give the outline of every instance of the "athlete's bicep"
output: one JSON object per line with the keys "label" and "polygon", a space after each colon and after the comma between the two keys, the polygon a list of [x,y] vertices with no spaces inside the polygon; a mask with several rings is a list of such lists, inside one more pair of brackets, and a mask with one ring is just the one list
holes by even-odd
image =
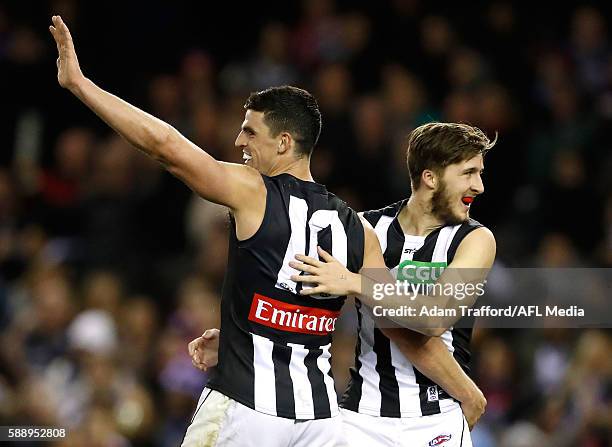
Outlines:
{"label": "athlete's bicep", "polygon": [[205,199],[228,207],[234,210],[247,206],[258,196],[265,201],[265,186],[260,174],[252,168],[244,165],[223,162],[219,161],[177,132],[173,132],[167,143],[166,155],[162,161],[165,165],[168,171],[180,179],[196,193]]}
{"label": "athlete's bicep", "polygon": [[[490,230],[482,226],[468,234],[461,242],[452,261],[440,276],[437,282],[443,285],[445,289],[458,290],[458,286],[463,291],[460,299],[449,300],[448,307],[453,308],[459,315],[458,305],[472,306],[482,293],[482,288],[486,282],[486,278],[494,262],[496,250],[495,240]],[[468,288],[469,284],[473,286]]]}
{"label": "athlete's bicep", "polygon": [[469,233],[461,242],[458,247],[453,261],[449,264],[448,268],[482,269],[487,270],[492,267],[496,253],[496,241],[491,231],[485,227],[481,227]]}

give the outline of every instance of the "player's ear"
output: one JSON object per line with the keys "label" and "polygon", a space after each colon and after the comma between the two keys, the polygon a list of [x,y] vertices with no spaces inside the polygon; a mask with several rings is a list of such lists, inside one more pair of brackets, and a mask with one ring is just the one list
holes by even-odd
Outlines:
{"label": "player's ear", "polygon": [[290,150],[293,146],[294,145],[294,141],[290,134],[286,132],[282,132],[284,133],[281,133],[280,138],[278,145],[277,152],[279,154],[283,154]]}
{"label": "player's ear", "polygon": [[422,173],[421,176],[421,183],[425,185],[427,188],[432,189],[436,189],[439,182],[439,181],[438,177],[434,171],[425,169]]}

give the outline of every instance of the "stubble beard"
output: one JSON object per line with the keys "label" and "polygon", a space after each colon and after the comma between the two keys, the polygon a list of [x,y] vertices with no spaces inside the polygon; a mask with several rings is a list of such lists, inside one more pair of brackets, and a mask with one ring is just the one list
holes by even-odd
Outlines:
{"label": "stubble beard", "polygon": [[467,221],[467,218],[457,215],[453,210],[452,200],[445,182],[441,180],[438,189],[433,194],[431,201],[431,214],[445,224],[443,225],[456,225],[461,224]]}

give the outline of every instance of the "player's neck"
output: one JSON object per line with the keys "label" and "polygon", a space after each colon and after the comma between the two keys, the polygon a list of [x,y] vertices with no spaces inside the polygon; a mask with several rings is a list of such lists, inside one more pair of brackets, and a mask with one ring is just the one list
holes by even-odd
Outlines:
{"label": "player's neck", "polygon": [[431,213],[431,201],[417,193],[412,195],[405,206],[399,213],[398,220],[405,234],[419,236],[426,236],[433,231],[441,226],[443,222]]}
{"label": "player's neck", "polygon": [[310,169],[310,159],[305,157],[275,166],[271,169],[268,175],[271,176],[279,175],[284,173],[289,174],[301,180],[306,181],[314,182]]}

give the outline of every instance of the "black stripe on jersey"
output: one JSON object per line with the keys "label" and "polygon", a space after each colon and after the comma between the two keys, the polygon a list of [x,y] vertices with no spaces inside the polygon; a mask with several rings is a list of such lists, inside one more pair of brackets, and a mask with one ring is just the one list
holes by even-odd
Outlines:
{"label": "black stripe on jersey", "polygon": [[[365,234],[362,222],[360,220],[354,224],[359,226],[359,228],[352,231],[353,237],[349,240],[346,241],[348,246],[362,247],[361,251],[347,249],[347,269],[350,271],[359,271],[362,267],[365,254]],[[330,230],[330,237],[331,235],[331,228]]]}
{"label": "black stripe on jersey", "polygon": [[385,337],[379,329],[375,327],[374,332],[374,345],[373,349],[377,356],[376,369],[380,377],[379,386],[381,394],[381,404],[380,415],[383,417],[400,417],[399,386],[395,374],[395,369],[391,361],[391,352],[389,339]]}
{"label": "black stripe on jersey", "polygon": [[292,348],[275,343],[273,347],[272,357],[274,368],[276,395],[276,408],[285,408],[293,413],[286,416],[295,420],[295,405],[293,387],[293,383],[290,376],[289,367],[292,352]]}
{"label": "black stripe on jersey", "polygon": [[362,394],[363,378],[359,372],[362,365],[360,360],[361,348],[362,316],[360,311],[361,305],[360,301],[356,299],[355,303],[357,310],[358,325],[357,330],[357,338],[355,350],[355,365],[349,369],[351,379],[346,391],[342,398],[342,407],[352,411],[358,412],[359,404]]}
{"label": "black stripe on jersey", "polygon": [[452,332],[452,344],[454,349],[453,356],[468,376],[471,376],[470,360],[471,354],[469,349],[473,328],[471,327],[466,328],[460,327],[462,328],[453,328]]}
{"label": "black stripe on jersey", "polygon": [[389,226],[387,230],[387,246],[383,255],[385,263],[390,269],[396,266],[400,263],[405,240],[405,236],[399,224],[399,222],[396,218]]}
{"label": "black stripe on jersey", "polygon": [[439,402],[438,400],[429,401],[428,394],[428,389],[432,386],[436,387],[436,392],[438,392],[438,386],[432,383],[430,380],[414,367],[413,368],[414,372],[416,381],[419,386],[419,395],[420,405],[421,411],[423,416],[427,416],[440,413],[441,412]]}
{"label": "black stripe on jersey", "polygon": [[[469,349],[475,317],[463,317],[457,325],[461,328],[455,328],[451,331],[452,337],[452,343],[454,350],[453,355],[466,374],[471,375],[470,360],[471,354]],[[458,230],[448,250],[448,259],[453,259],[456,253],[458,247],[465,237],[474,230],[484,226],[473,219],[469,219],[466,223],[462,224]]]}
{"label": "black stripe on jersey", "polygon": [[317,237],[317,243],[321,248],[329,253],[333,252],[332,238],[332,234],[331,227],[329,226],[318,232]]}
{"label": "black stripe on jersey", "polygon": [[383,215],[371,212],[367,212],[362,216],[369,222],[372,227],[375,227]]}
{"label": "black stripe on jersey", "polygon": [[304,362],[308,372],[308,377],[311,384],[315,418],[327,418],[331,417],[331,410],[323,374],[317,365],[317,359],[322,355],[323,351],[322,349],[308,349],[309,351],[304,360]]}
{"label": "black stripe on jersey", "polygon": [[395,217],[407,201],[407,199],[404,199],[388,206],[377,210],[364,211],[363,215],[364,217],[374,228],[382,216]]}
{"label": "black stripe on jersey", "polygon": [[452,260],[454,258],[457,249],[460,244],[467,235],[474,230],[484,226],[474,219],[470,219],[461,225],[457,231],[449,247],[447,254],[447,258]]}
{"label": "black stripe on jersey", "polygon": [[430,262],[433,257],[434,252],[438,237],[440,233],[440,229],[437,229],[426,236],[425,240],[422,247],[414,253],[413,257],[413,261],[417,261]]}

